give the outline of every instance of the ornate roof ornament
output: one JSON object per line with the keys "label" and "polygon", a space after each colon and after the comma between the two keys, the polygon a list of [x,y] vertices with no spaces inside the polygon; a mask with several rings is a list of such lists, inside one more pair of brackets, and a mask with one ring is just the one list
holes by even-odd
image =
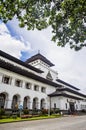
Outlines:
{"label": "ornate roof ornament", "polygon": [[47,79],[52,81],[53,79],[51,74],[49,70],[46,77]]}

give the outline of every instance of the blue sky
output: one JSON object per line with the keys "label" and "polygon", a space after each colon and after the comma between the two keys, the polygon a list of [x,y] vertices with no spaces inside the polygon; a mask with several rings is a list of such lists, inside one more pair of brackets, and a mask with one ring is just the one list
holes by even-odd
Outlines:
{"label": "blue sky", "polygon": [[86,54],[86,50],[85,48],[78,52],[76,52],[73,50],[71,50],[67,45],[65,48],[57,47],[56,43],[52,42],[51,40],[52,32],[51,34],[51,29],[50,27],[44,30],[40,31],[35,30],[33,31],[27,31],[27,29],[26,28],[20,29],[18,25],[18,21],[16,19],[12,19],[14,20],[10,21],[5,25],[4,23],[0,23],[0,49],[24,61],[33,55],[38,53],[38,51],[39,49],[41,54],[42,54],[55,64],[55,66],[56,67],[52,68],[58,72],[58,77],[63,80],[75,86],[80,88],[84,92],[86,92],[86,57],[85,59]]}

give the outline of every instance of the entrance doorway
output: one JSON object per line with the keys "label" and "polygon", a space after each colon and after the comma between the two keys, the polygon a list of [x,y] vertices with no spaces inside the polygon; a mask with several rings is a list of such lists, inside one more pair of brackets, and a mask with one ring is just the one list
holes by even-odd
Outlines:
{"label": "entrance doorway", "polygon": [[75,107],[73,102],[71,102],[69,103],[70,107],[70,111],[73,113],[75,111]]}

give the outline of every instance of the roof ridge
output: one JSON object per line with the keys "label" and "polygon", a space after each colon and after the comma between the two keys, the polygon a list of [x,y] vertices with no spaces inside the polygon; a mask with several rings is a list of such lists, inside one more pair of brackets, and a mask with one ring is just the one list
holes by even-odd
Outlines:
{"label": "roof ridge", "polygon": [[38,59],[39,59],[51,66],[54,66],[54,64],[44,56],[42,54],[38,53],[38,54],[32,56],[25,61],[27,63],[33,62],[34,61]]}
{"label": "roof ridge", "polygon": [[0,56],[3,56],[4,58],[8,58],[7,59],[17,63],[18,64],[23,66],[34,71],[39,73],[43,73],[43,71],[37,68],[34,68],[36,67],[29,65],[31,64],[27,64],[21,60],[13,56],[12,56],[9,54],[0,50]]}

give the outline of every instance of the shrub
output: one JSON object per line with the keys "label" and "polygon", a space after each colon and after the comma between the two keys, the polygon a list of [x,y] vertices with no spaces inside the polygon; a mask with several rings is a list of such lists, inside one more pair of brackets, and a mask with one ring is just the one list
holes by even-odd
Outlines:
{"label": "shrub", "polygon": [[13,120],[14,119],[17,119],[17,115],[12,115]]}
{"label": "shrub", "polygon": [[4,115],[2,115],[2,119],[5,119],[10,118],[8,116]]}
{"label": "shrub", "polygon": [[44,115],[48,114],[48,110],[46,109],[42,109],[42,111],[41,111],[43,115]]}
{"label": "shrub", "polygon": [[29,110],[28,109],[24,109],[23,112],[25,114],[29,114]]}
{"label": "shrub", "polygon": [[16,116],[17,114],[17,117],[20,117],[20,112],[17,112]]}
{"label": "shrub", "polygon": [[55,111],[56,115],[58,113],[60,113],[60,109],[58,108],[56,108]]}
{"label": "shrub", "polygon": [[33,109],[32,112],[33,115],[37,115],[38,114],[38,110],[37,109]]}
{"label": "shrub", "polygon": [[82,109],[81,112],[86,113],[86,110],[84,109]]}
{"label": "shrub", "polygon": [[5,111],[2,107],[0,110],[0,119],[2,119],[2,117],[5,113]]}
{"label": "shrub", "polygon": [[0,111],[0,115],[4,115],[5,114],[5,110],[1,108]]}
{"label": "shrub", "polygon": [[38,115],[41,116],[42,115],[42,111],[38,111]]}

